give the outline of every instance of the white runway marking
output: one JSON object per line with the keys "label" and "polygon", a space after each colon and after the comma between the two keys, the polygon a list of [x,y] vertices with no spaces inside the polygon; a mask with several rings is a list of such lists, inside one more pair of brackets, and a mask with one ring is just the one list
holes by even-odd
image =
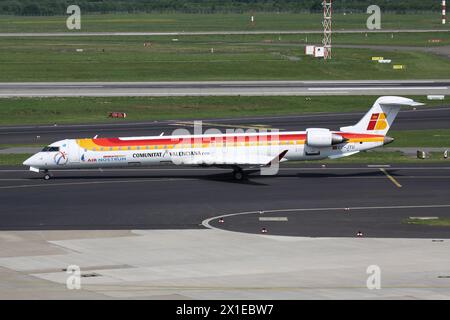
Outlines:
{"label": "white runway marking", "polygon": [[13,189],[26,188],[47,187],[63,186],[86,185],[109,184],[130,183],[153,182],[160,182],[183,181],[193,181],[199,179],[180,179],[172,178],[174,179],[168,178],[170,179],[147,179],[125,180],[99,181],[83,182],[58,183],[37,184],[18,185],[12,186],[0,186],[0,189]]}
{"label": "white runway marking", "polygon": [[393,90],[397,91],[406,90],[448,90],[448,87],[372,87],[374,88],[368,87],[350,87],[346,88],[308,88],[309,91],[368,91]]}
{"label": "white runway marking", "polygon": [[[222,91],[218,92],[210,91],[205,92],[201,91],[195,92],[196,91],[182,92],[169,92],[165,91],[157,92],[135,92],[131,90],[126,92],[111,91],[106,88],[105,91],[93,93],[87,92],[59,93],[0,93],[0,98],[31,97],[42,98],[61,97],[183,97],[196,96],[200,97],[207,96],[297,96],[311,95],[312,93],[305,90],[307,88],[302,88],[297,91],[256,91],[238,90]],[[335,91],[320,91],[320,94],[335,94]],[[351,92],[346,89],[339,92],[341,94],[350,94]],[[402,89],[393,89],[398,90]]]}
{"label": "white runway marking", "polygon": [[[71,37],[76,37],[85,36],[89,37],[96,36],[187,36],[210,35],[259,35],[302,34],[320,34],[324,31],[316,30],[267,30],[263,31],[253,30],[221,31],[215,30],[217,31],[178,31],[144,32],[4,32],[0,33],[0,37],[62,37],[66,36]],[[335,33],[349,34],[360,33],[425,33],[448,32],[448,29],[389,29],[377,30],[355,29],[350,29],[348,30],[334,30]]]}
{"label": "white runway marking", "polygon": [[270,222],[287,222],[288,220],[288,218],[286,217],[259,217],[259,221]]}
{"label": "white runway marking", "polygon": [[[206,122],[202,121],[201,123],[203,126],[212,127],[219,127],[232,128],[253,129],[262,130],[260,129],[271,130],[282,130],[280,129],[275,128],[253,125],[243,125],[235,124],[237,125],[221,123],[216,123]],[[191,121],[180,121],[178,122],[169,124],[169,125],[176,126],[186,126],[193,127],[195,126],[195,122]]]}
{"label": "white runway marking", "polygon": [[[264,210],[264,213],[277,213],[300,212],[298,213],[307,212],[334,211],[341,211],[345,212],[369,210],[387,210],[416,209],[422,209],[445,208],[450,208],[450,204],[441,204],[439,205],[420,205],[398,206],[375,206],[353,207],[344,208],[344,207],[313,208],[280,209]],[[211,221],[217,220],[220,218],[224,218],[243,215],[259,214],[259,211],[245,211],[247,212],[242,212],[220,215],[210,218],[206,219],[202,221],[202,225],[207,228],[222,231],[224,232],[247,233],[243,232],[234,231],[223,229],[218,228],[211,225]]]}

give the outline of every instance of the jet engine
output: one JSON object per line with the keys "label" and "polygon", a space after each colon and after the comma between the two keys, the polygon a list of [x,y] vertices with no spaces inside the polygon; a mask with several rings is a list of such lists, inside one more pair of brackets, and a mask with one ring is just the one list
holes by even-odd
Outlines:
{"label": "jet engine", "polygon": [[311,147],[328,147],[345,142],[349,140],[339,135],[332,133],[329,129],[315,128],[311,128],[306,130],[306,144]]}

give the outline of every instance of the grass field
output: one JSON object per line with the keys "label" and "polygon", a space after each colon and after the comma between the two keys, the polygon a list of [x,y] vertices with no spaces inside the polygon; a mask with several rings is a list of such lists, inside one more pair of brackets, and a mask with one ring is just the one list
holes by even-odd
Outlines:
{"label": "grass field", "polygon": [[439,226],[450,227],[450,219],[446,218],[439,218],[439,217],[436,219],[412,219],[410,218],[403,221],[403,223],[407,224],[418,225],[435,226]]}
{"label": "grass field", "polygon": [[416,130],[394,131],[390,131],[388,135],[395,138],[395,141],[387,147],[437,147],[442,148],[442,147],[450,149],[450,123],[449,125],[449,129],[431,130]]}
{"label": "grass field", "polygon": [[[288,43],[280,44],[262,40],[257,43],[253,40],[247,42],[244,37],[236,42],[217,42],[205,39],[185,38],[175,42],[166,37],[155,40],[143,37],[77,37],[73,38],[0,38],[0,81],[7,82],[32,81],[177,81],[186,80],[308,80],[385,79],[417,79],[450,78],[450,59],[426,53],[413,51],[398,51],[392,52],[376,49],[362,49],[334,48],[334,60],[326,62],[305,56],[303,47],[296,43]],[[382,56],[393,60],[393,64],[402,64],[407,66],[407,70],[393,70],[392,65],[380,64],[371,61],[371,56]],[[143,46],[146,41],[152,42],[151,46]],[[78,53],[76,49],[84,49]]]}
{"label": "grass field", "polygon": [[[167,31],[212,31],[219,30],[223,31],[240,30],[321,30],[323,14],[317,13],[313,14],[307,13],[292,14],[288,13],[255,13],[255,24],[250,23],[250,13],[238,14],[178,14],[106,14],[100,15],[88,14],[82,15],[82,31],[86,32],[131,31],[152,31],[156,32]],[[48,17],[28,17],[0,16],[0,31],[5,32],[60,32],[67,31],[66,24],[67,15]],[[382,29],[406,29],[411,28],[434,29],[445,29],[449,30],[449,26],[442,26],[440,12],[434,13],[408,14],[394,14],[388,13],[382,14]],[[333,16],[334,29],[365,29],[368,14],[345,14],[340,13]]]}
{"label": "grass field", "polygon": [[[226,117],[233,117],[298,114],[321,112],[336,112],[367,111],[378,97],[374,96],[335,96],[301,97],[294,96],[240,97],[148,97],[68,98],[26,98],[0,99],[0,125],[33,124],[47,124],[117,122],[124,120],[107,118],[109,112],[118,111],[127,113],[127,121],[142,121],[188,119],[202,119]],[[428,106],[450,104],[450,96],[444,101],[428,101],[422,96],[410,96],[415,100],[425,102]]]}
{"label": "grass field", "polygon": [[0,154],[0,166],[3,165],[3,166],[8,165],[22,165],[22,164],[25,160],[31,156],[31,154]]}
{"label": "grass field", "polygon": [[[374,34],[366,33],[338,34],[333,34],[333,45],[369,45],[392,46],[413,46],[432,47],[450,45],[450,32],[441,32],[437,33],[372,33]],[[272,36],[272,39],[267,36],[261,38],[272,40],[275,45],[278,42],[299,43],[303,44],[307,43],[311,44],[320,44],[322,40],[322,35],[318,34],[311,34],[307,35],[292,35]]]}

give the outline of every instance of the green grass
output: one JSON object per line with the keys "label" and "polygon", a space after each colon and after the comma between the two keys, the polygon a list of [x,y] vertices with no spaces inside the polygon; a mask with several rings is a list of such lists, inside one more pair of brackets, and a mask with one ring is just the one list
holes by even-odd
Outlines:
{"label": "green grass", "polygon": [[[327,96],[307,97],[287,96],[247,97],[226,97],[124,97],[94,98],[90,97],[80,98],[22,98],[0,99],[0,125],[33,124],[55,124],[111,122],[123,122],[123,119],[111,119],[106,116],[112,111],[127,112],[126,121],[143,121],[185,119],[204,119],[208,118],[283,115],[324,112],[338,112],[367,111],[377,98],[376,96]],[[446,104],[450,103],[450,97],[443,101],[425,101],[424,97],[416,96],[411,96],[414,100],[426,102],[428,106]]]}
{"label": "green grass", "polygon": [[47,145],[39,144],[0,144],[0,150],[3,149],[19,147],[43,147]]}
{"label": "green grass", "polygon": [[[449,45],[450,43],[450,33],[446,32],[432,33],[387,33],[362,33],[340,34],[333,34],[333,45],[365,45],[396,46],[410,46],[431,47]],[[307,35],[292,35],[272,36],[272,38],[265,36],[265,40],[270,40],[275,44],[278,42],[298,43],[305,44],[320,44],[323,36],[320,34],[311,34]],[[432,40],[440,40],[440,42],[436,42]]]}
{"label": "green grass", "polygon": [[387,147],[445,147],[450,149],[450,129],[434,129],[432,130],[416,130],[394,131],[390,131],[388,135],[395,138],[395,141],[391,144]]}
{"label": "green grass", "polygon": [[406,224],[418,225],[433,226],[437,226],[450,227],[450,219],[448,218],[428,219],[424,220],[416,219],[409,219],[411,218],[403,220],[405,221],[402,222]]}
{"label": "green grass", "polygon": [[[250,24],[250,13],[238,14],[187,14],[175,13],[173,14],[105,14],[101,15],[89,14],[82,14],[82,32],[133,31],[137,32],[148,31],[160,32],[165,31],[205,31],[258,30],[321,30],[323,14],[297,13],[255,13],[255,25]],[[32,17],[1,16],[0,25],[1,32],[61,32],[68,31],[66,27],[67,16]],[[397,14],[383,13],[382,18],[382,29],[405,29],[412,28],[435,29],[449,29],[448,25],[442,26],[440,12],[434,13],[408,14]],[[367,14],[334,14],[333,19],[334,29],[366,29]]]}
{"label": "green grass", "polygon": [[[334,60],[326,62],[305,56],[303,47],[299,46],[303,38],[293,43],[270,43],[270,39],[262,40],[240,37],[236,40],[210,40],[185,37],[174,43],[170,37],[76,37],[69,38],[0,38],[0,82],[37,81],[138,81],[229,80],[302,80],[395,79],[426,79],[450,77],[450,59],[423,52],[411,51],[388,51],[376,49],[362,49],[334,48]],[[385,65],[370,61],[372,56],[382,56],[393,60],[393,64],[403,64],[407,66],[407,70],[393,70],[392,65]],[[343,42],[364,42],[360,35],[348,36]],[[383,42],[383,36],[378,35],[374,43]],[[142,44],[149,40],[153,45],[147,48]],[[423,42],[427,39],[422,36],[413,41]],[[76,48],[82,48],[85,52],[76,52]],[[414,38],[410,35],[404,41],[406,42]],[[444,41],[450,42],[448,34]],[[214,53],[209,52],[214,47]]]}
{"label": "green grass", "polygon": [[[376,33],[355,32],[355,33],[333,34],[333,45],[365,45],[396,46],[409,46],[430,47],[450,45],[450,32],[431,32],[427,33],[407,32],[394,33],[384,32]],[[281,35],[273,34],[266,35],[201,35],[177,36],[178,40],[185,44],[201,44],[213,46],[218,44],[239,45],[272,46],[271,47],[293,45],[318,44],[322,43],[323,34],[285,34]],[[150,39],[155,43],[161,43],[169,41],[175,37],[160,36],[155,37],[138,37],[138,40]],[[440,40],[438,43],[432,40]]]}
{"label": "green grass", "polygon": [[25,160],[31,156],[31,154],[0,154],[0,165],[22,165],[22,164]]}

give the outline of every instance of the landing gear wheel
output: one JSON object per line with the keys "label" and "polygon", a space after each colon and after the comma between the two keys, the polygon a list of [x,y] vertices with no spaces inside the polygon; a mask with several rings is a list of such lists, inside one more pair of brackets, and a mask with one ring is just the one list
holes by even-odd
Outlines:
{"label": "landing gear wheel", "polygon": [[238,181],[242,181],[243,180],[245,176],[243,171],[240,169],[233,171],[233,175],[234,179]]}
{"label": "landing gear wheel", "polygon": [[47,173],[47,174],[44,175],[44,180],[48,181],[49,180],[51,179],[51,175]]}

